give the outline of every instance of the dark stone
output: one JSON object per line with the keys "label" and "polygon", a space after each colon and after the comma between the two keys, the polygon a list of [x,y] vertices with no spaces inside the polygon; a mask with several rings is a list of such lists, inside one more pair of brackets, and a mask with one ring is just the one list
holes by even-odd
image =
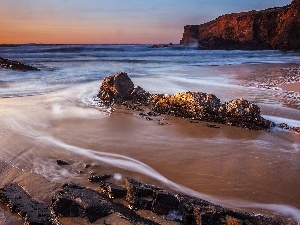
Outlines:
{"label": "dark stone", "polygon": [[108,179],[111,178],[111,175],[107,174],[104,174],[100,175],[93,175],[88,178],[89,181],[94,183],[103,181]]}
{"label": "dark stone", "polygon": [[183,217],[182,224],[191,224],[200,225],[204,224],[211,225],[220,225],[227,224],[226,222],[240,221],[244,224],[277,225],[281,225],[284,223],[281,221],[272,219],[272,218],[260,215],[250,214],[252,213],[241,212],[222,207],[222,206],[215,204],[209,202],[204,200],[192,197],[186,196],[179,196],[179,202],[178,211]]}
{"label": "dark stone", "polygon": [[133,210],[128,208],[123,205],[119,204],[114,204],[114,211],[119,213],[121,217],[129,221],[134,224],[149,225],[159,225],[159,224],[155,222],[144,218],[136,214]]}
{"label": "dark stone", "polygon": [[100,190],[110,198],[114,199],[117,198],[121,198],[125,197],[127,193],[126,189],[113,183],[109,182],[100,182]]}
{"label": "dark stone", "polygon": [[283,129],[288,129],[289,131],[290,127],[285,123],[281,123],[280,125],[279,123],[279,127]]}
{"label": "dark stone", "polygon": [[44,204],[35,200],[19,186],[16,184],[12,183],[7,185],[0,189],[0,200],[10,208],[12,212],[16,212],[23,218],[25,222],[24,224],[33,225],[58,225],[60,224],[54,214],[52,214],[50,209]]}
{"label": "dark stone", "polygon": [[65,217],[80,217],[87,218],[91,223],[94,222],[100,218],[104,217],[112,213],[112,204],[107,197],[91,189],[75,184],[71,183],[63,184],[62,190],[58,191],[52,200],[52,205],[54,212],[58,215]]}
{"label": "dark stone", "polygon": [[15,61],[10,60],[3,58],[0,57],[0,66],[3,68],[15,70],[26,71],[39,71],[39,69],[35,67],[31,66]]}
{"label": "dark stone", "polygon": [[154,193],[154,199],[152,205],[152,211],[158,214],[167,214],[172,210],[177,210],[179,203],[179,199],[173,194],[165,190],[156,190]]}
{"label": "dark stone", "polygon": [[60,165],[68,165],[70,164],[66,161],[62,160],[56,160],[57,164]]}
{"label": "dark stone", "polygon": [[146,209],[151,209],[151,207],[153,199],[154,191],[162,189],[154,185],[150,185],[140,181],[130,178],[126,177],[128,178],[125,178],[125,187],[127,190],[126,200],[131,204],[133,208]]}
{"label": "dark stone", "polygon": [[149,103],[149,101],[150,93],[146,91],[142,88],[139,86],[138,86],[134,88],[131,94],[132,101],[136,103],[139,103],[144,105],[148,105]]}
{"label": "dark stone", "polygon": [[147,219],[143,218],[130,209],[121,204],[113,203],[110,199],[94,190],[75,184],[71,183],[63,184],[62,190],[58,191],[53,198],[53,210],[59,215],[65,217],[83,217],[88,219],[92,223],[101,218],[107,216],[112,213],[117,213],[120,217],[129,221],[134,224],[157,225],[157,223]]}

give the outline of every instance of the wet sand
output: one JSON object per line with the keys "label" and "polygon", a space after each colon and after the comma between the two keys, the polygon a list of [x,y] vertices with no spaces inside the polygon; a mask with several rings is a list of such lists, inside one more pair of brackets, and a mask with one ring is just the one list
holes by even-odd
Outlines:
{"label": "wet sand", "polygon": [[297,83],[291,83],[279,85],[279,87],[283,89],[283,90],[290,91],[299,92],[300,94],[300,84],[299,82]]}
{"label": "wet sand", "polygon": [[[65,182],[71,181],[97,188],[97,186],[88,182],[87,178],[90,172],[98,174],[107,173],[119,175],[123,178],[127,176],[156,184],[175,191],[192,195],[229,207],[288,218],[299,218],[300,198],[300,179],[299,175],[300,167],[300,139],[299,134],[278,130],[270,132],[262,131],[252,131],[225,125],[217,125],[221,128],[209,128],[206,122],[192,123],[186,119],[164,116],[148,121],[138,115],[139,111],[131,111],[120,108],[109,114],[94,108],[88,107],[78,100],[78,93],[91,86],[80,86],[60,93],[38,96],[7,99],[0,99],[1,108],[0,113],[1,136],[0,141],[1,149],[0,154],[1,160],[8,164],[0,171],[1,186],[9,182],[15,182],[19,184],[35,198],[50,205],[53,193]],[[71,163],[70,167],[61,167],[56,164],[56,159],[62,159]],[[84,170],[84,164],[92,164],[91,168]],[[159,120],[168,125],[158,125]],[[11,215],[4,214],[10,221]]]}

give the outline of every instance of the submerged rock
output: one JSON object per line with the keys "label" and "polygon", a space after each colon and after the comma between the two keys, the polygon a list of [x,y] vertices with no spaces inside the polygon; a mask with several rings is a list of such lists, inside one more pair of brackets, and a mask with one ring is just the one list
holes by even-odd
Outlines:
{"label": "submerged rock", "polygon": [[0,66],[3,68],[15,70],[26,71],[39,71],[39,69],[35,67],[24,64],[20,62],[14,61],[8,59],[2,58],[0,56]]}
{"label": "submerged rock", "polygon": [[16,212],[23,218],[26,224],[60,225],[57,219],[51,212],[48,206],[42,203],[35,200],[19,186],[13,183],[6,185],[0,189],[0,200],[10,208],[12,212]]}

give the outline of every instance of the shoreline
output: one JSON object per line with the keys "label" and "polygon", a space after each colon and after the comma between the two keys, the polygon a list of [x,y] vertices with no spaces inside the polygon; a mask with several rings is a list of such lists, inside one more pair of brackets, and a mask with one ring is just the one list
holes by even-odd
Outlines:
{"label": "shoreline", "polygon": [[[6,146],[12,155],[19,155],[18,151],[24,149],[33,149],[30,151],[22,151],[22,157],[7,161],[18,165],[20,169],[30,167],[30,162],[20,160],[24,157],[35,155],[31,160],[35,165],[31,170],[38,172],[41,176],[58,187],[63,182],[58,180],[76,181],[85,186],[91,184],[85,179],[86,173],[81,178],[77,171],[82,170],[84,164],[94,165],[92,171],[98,173],[118,173],[125,177],[133,177],[169,189],[166,185],[138,170],[132,171],[118,165],[112,166],[103,161],[93,160],[85,155],[87,150],[93,150],[93,154],[119,154],[142,162],[154,169],[170,180],[204,194],[220,200],[220,204],[225,205],[234,199],[256,202],[275,204],[284,200],[294,201],[293,205],[300,205],[296,200],[297,190],[289,190],[288,194],[292,192],[296,195],[289,196],[285,194],[286,186],[272,181],[275,177],[258,178],[256,174],[264,174],[264,170],[273,171],[273,166],[264,164],[267,157],[269,162],[274,162],[279,159],[278,164],[286,164],[285,159],[287,153],[283,152],[278,155],[279,151],[272,157],[267,155],[273,146],[266,146],[269,150],[261,149],[259,140],[267,141],[271,138],[272,142],[277,145],[276,138],[283,135],[288,140],[294,141],[287,132],[270,133],[263,131],[252,131],[226,125],[218,124],[219,128],[208,127],[206,122],[191,123],[188,119],[178,118],[166,115],[162,116],[165,125],[158,125],[158,119],[149,120],[139,115],[139,111],[128,110],[123,107],[118,108],[109,115],[100,113],[95,109],[74,108],[72,101],[62,103],[56,95],[46,95],[11,99],[1,99],[4,107],[2,113],[9,112],[21,124],[12,123],[18,130],[12,130],[10,136],[6,131],[0,140],[1,143],[11,143],[11,146]],[[56,159],[61,159],[71,162],[74,166],[67,170],[53,165]],[[264,193],[267,186],[279,188],[281,194],[277,194],[276,200],[271,200],[273,195]],[[36,176],[32,173],[32,177],[26,177],[33,191],[38,184],[33,183]],[[72,146],[82,148],[79,155],[67,150]],[[267,209],[257,209],[245,208],[245,210],[265,214]],[[246,168],[252,170],[250,177],[241,180]],[[32,194],[45,201],[44,190]],[[47,110],[43,109],[38,103],[46,100]],[[45,135],[53,141],[47,143],[41,139]],[[11,179],[17,182],[25,182],[23,177]],[[247,145],[258,149],[255,154]],[[22,113],[17,110],[22,103]],[[37,109],[32,109],[31,104],[37,105]],[[57,141],[61,141],[63,145],[56,145]],[[267,214],[277,214],[268,210]],[[35,114],[41,110],[44,114]],[[234,143],[239,140],[240,146]],[[285,174],[292,171],[281,171]],[[52,101],[56,103],[51,108]],[[241,171],[234,170],[241,167]],[[7,176],[4,172],[0,176]],[[231,206],[235,209],[233,201]],[[239,179],[239,184],[234,182]],[[51,132],[47,131],[51,126]],[[244,205],[241,200],[240,206]],[[33,121],[30,117],[36,118]],[[243,165],[248,165],[243,169]],[[262,188],[259,192],[258,187]],[[40,158],[44,160],[36,160]]]}

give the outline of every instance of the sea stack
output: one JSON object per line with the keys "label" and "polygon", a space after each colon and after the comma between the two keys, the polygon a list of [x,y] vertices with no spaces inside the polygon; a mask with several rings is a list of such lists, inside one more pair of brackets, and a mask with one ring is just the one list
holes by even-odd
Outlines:
{"label": "sea stack", "polygon": [[184,45],[197,44],[202,49],[222,49],[229,50],[233,49],[248,50],[272,50],[295,51],[300,51],[300,0],[293,0],[291,4],[281,7],[271,8],[266,10],[235,13],[223,15],[212,21],[199,25],[185,25],[184,30],[183,37],[180,43]]}

